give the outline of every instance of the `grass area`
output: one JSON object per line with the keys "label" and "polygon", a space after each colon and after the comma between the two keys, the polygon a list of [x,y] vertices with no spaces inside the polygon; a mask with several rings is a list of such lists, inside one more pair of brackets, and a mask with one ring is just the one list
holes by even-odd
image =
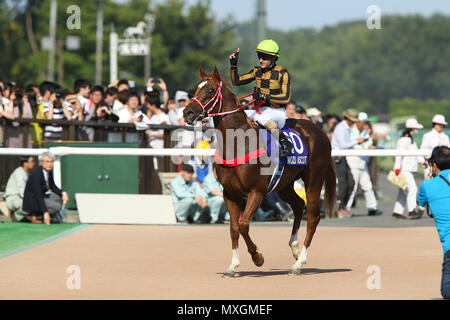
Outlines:
{"label": "grass area", "polygon": [[45,239],[80,225],[79,223],[52,224],[52,225],[31,224],[25,223],[0,223],[0,253],[16,249]]}

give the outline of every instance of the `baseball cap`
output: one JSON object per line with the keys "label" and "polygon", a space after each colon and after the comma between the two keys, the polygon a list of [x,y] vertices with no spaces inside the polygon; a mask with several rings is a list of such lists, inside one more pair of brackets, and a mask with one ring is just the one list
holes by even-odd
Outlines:
{"label": "baseball cap", "polygon": [[183,164],[181,170],[189,173],[194,173],[194,167],[193,169],[192,165],[188,164]]}
{"label": "baseball cap", "polygon": [[358,120],[361,121],[368,121],[369,118],[368,117],[367,113],[363,112],[360,112],[358,116]]}
{"label": "baseball cap", "polygon": [[297,105],[296,108],[296,112],[302,114],[306,114],[306,110],[300,105]]}
{"label": "baseball cap", "polygon": [[317,116],[321,115],[321,113],[317,108],[313,107],[314,108],[307,109],[307,115],[311,117],[312,116]]}
{"label": "baseball cap", "polygon": [[197,149],[210,149],[210,145],[207,141],[201,140],[203,141],[199,141],[196,146]]}

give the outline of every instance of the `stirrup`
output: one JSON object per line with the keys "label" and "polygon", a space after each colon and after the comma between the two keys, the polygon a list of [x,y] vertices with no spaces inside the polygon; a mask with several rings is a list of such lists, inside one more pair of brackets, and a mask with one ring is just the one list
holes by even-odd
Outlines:
{"label": "stirrup", "polygon": [[289,150],[288,150],[281,148],[280,148],[279,152],[279,156],[281,157],[285,157],[289,155],[290,154]]}
{"label": "stirrup", "polygon": [[[291,143],[285,136],[281,137],[281,134],[279,139],[280,149],[280,157],[284,157],[289,155],[292,148],[293,147]],[[279,133],[282,134],[284,133]]]}

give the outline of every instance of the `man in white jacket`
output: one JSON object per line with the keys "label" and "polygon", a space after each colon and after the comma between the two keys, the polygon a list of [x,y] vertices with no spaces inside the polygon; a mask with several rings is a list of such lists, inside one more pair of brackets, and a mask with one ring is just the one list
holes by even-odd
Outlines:
{"label": "man in white jacket", "polygon": [[[449,138],[447,134],[445,134],[444,129],[447,124],[444,116],[440,114],[435,114],[432,120],[433,127],[430,131],[424,134],[422,142],[420,149],[423,150],[432,150],[436,147],[443,146],[450,147],[450,142]],[[425,179],[430,176],[430,172],[429,168],[424,170]]]}
{"label": "man in white jacket", "polygon": [[[352,157],[347,157],[347,162],[351,170],[355,183],[346,207],[350,212],[359,184],[364,193],[367,208],[369,216],[376,216],[382,214],[382,211],[377,209],[377,201],[373,189],[366,161],[361,157]],[[366,113],[360,112],[358,117],[358,121],[353,125],[352,130],[351,139],[357,140],[360,138],[364,139],[364,143],[355,145],[353,149],[369,149],[373,144],[373,142],[369,135],[363,128],[366,121],[368,121],[368,117]]]}

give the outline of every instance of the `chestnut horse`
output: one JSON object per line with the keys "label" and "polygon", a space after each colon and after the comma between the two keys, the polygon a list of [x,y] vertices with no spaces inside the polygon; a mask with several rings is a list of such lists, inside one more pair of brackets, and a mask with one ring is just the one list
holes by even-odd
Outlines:
{"label": "chestnut horse", "polygon": [[[326,133],[308,120],[297,120],[294,128],[301,136],[309,156],[307,165],[300,166],[286,165],[283,174],[274,191],[278,192],[281,198],[290,205],[294,213],[295,218],[289,243],[296,262],[290,269],[289,275],[299,275],[302,267],[307,261],[307,253],[317,226],[320,220],[319,208],[320,192],[325,182],[325,208],[333,216],[336,200],[336,176],[334,164],[331,155],[331,145]],[[230,215],[230,231],[232,246],[232,261],[230,266],[224,273],[224,277],[234,277],[236,268],[240,265],[238,247],[239,234],[243,236],[254,264],[259,267],[263,265],[265,259],[252,240],[249,234],[249,225],[255,213],[260,206],[267,192],[271,175],[261,175],[261,169],[271,166],[267,153],[263,153],[255,164],[247,162],[233,167],[218,164],[216,167],[218,179],[223,186],[223,196]],[[200,66],[200,77],[201,81],[195,88],[195,96],[184,110],[183,115],[186,123],[192,124],[209,116],[214,119],[214,126],[223,137],[222,150],[227,151],[222,153],[225,157],[228,152],[227,145],[233,144],[232,150],[237,144],[238,137],[234,135],[233,141],[227,141],[226,130],[234,129],[253,130],[259,134],[259,130],[256,124],[249,119],[238,103],[236,96],[228,89],[224,78],[220,76],[216,67],[208,76]],[[305,203],[296,193],[294,189],[294,183],[299,177],[303,180],[306,188],[307,210],[307,233],[301,250],[297,239],[297,235],[304,209]],[[243,214],[241,214],[240,205],[244,197],[248,199]],[[247,154],[255,150],[249,150],[249,143],[244,142]]]}

